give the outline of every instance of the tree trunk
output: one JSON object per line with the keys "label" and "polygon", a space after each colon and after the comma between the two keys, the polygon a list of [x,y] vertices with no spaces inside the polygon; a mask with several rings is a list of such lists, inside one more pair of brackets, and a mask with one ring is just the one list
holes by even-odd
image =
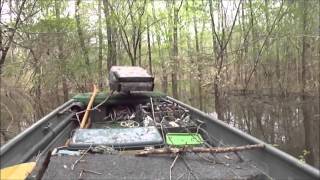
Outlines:
{"label": "tree trunk", "polygon": [[112,47],[111,62],[112,65],[117,65],[118,61],[117,56],[118,56],[117,51],[117,44],[118,38],[117,40],[118,36],[118,29],[116,28],[112,28],[112,39],[111,43]]}
{"label": "tree trunk", "polygon": [[198,91],[199,95],[198,98],[199,102],[199,106],[200,110],[203,110],[202,93],[202,63],[200,58],[199,57],[200,53],[199,42],[198,33],[197,24],[196,20],[197,21],[195,16],[193,16],[194,26],[195,37],[196,53],[197,70],[198,78]]}
{"label": "tree trunk", "polygon": [[57,35],[58,53],[59,65],[61,73],[61,77],[63,94],[63,98],[64,102],[68,101],[69,97],[68,87],[66,75],[66,64],[63,52],[64,47],[62,46],[64,45],[63,38],[61,32],[61,28],[60,18],[60,14],[61,2],[57,0],[55,0],[55,6],[56,18],[58,22]]}
{"label": "tree trunk", "polygon": [[[265,61],[267,65],[266,70],[268,81],[270,91],[270,95],[273,95],[273,75],[272,68],[268,68],[271,67],[273,67],[273,61],[274,60],[270,59],[271,53],[269,51],[269,39],[267,36],[265,40],[266,41],[265,46],[266,51],[265,52],[266,54]],[[268,3],[269,5],[269,0],[264,0],[264,4],[265,6],[264,10],[266,21],[266,29],[265,27],[266,32],[268,32],[270,31],[269,24],[269,8]],[[278,61],[278,56],[275,60]],[[276,62],[276,67],[277,66],[277,62]],[[276,69],[278,67],[274,68]],[[278,78],[277,80],[279,80]],[[278,51],[278,48],[277,49]]]}
{"label": "tree trunk", "polygon": [[[140,35],[139,40],[138,45],[139,43],[138,48],[138,52],[139,54],[138,56],[139,60],[138,58],[139,64],[139,66],[142,66],[142,39]],[[148,42],[149,44],[149,41]]]}
{"label": "tree trunk", "polygon": [[[165,65],[165,58],[162,58],[161,45],[160,28],[160,27],[157,22],[156,27],[156,35],[158,50],[158,54],[161,64],[161,69],[162,73],[161,78],[161,88],[164,93],[167,93],[168,85],[167,69]],[[155,21],[157,20],[155,12],[154,2],[155,0],[152,1],[152,6],[153,20]]]}
{"label": "tree trunk", "polygon": [[[219,87],[219,76],[217,71],[214,76],[213,85],[214,103],[216,112],[219,120],[220,119],[223,120],[223,116],[221,110],[220,98]],[[213,14],[214,14],[212,0],[209,0],[209,6],[211,21],[211,30],[213,47],[214,51],[213,52],[213,57],[215,57],[217,53],[218,55],[219,53],[216,47],[216,40],[219,41],[218,38],[217,34],[215,30],[215,26]],[[216,65],[217,69],[218,67],[220,57],[218,56],[217,56],[215,65]],[[220,51],[222,50],[222,46],[219,42],[219,47]]]}
{"label": "tree trunk", "polygon": [[[284,96],[284,94],[281,82],[282,82],[281,80],[281,76],[280,61],[280,50],[281,46],[278,44],[280,44],[277,40],[276,47],[276,61],[275,70],[276,80],[275,80],[278,84],[278,92],[280,92],[282,96],[283,94]],[[271,90],[270,94],[271,92],[271,96],[273,92]]]}
{"label": "tree trunk", "polygon": [[189,95],[190,99],[189,98],[190,102],[190,105],[194,106],[196,105],[195,100],[196,95],[195,94],[194,81],[195,81],[194,77],[194,73],[195,73],[193,69],[195,63],[193,58],[192,51],[191,38],[189,34],[187,38],[188,39],[187,41],[188,51],[188,55],[190,59],[190,67],[191,67],[189,71],[189,85],[190,97]]}
{"label": "tree trunk", "polygon": [[[2,25],[0,25],[0,49],[1,47],[0,52],[0,59],[1,57],[0,64],[0,93],[2,90],[2,68],[4,64],[5,56],[3,59],[3,45],[2,40],[3,42],[2,38],[3,38],[2,32],[3,33],[2,29]],[[4,135],[2,137],[0,134],[0,138],[4,137],[4,141],[1,140],[3,139],[0,139],[0,142],[6,142],[6,137],[4,132],[0,132]],[[2,8],[0,8],[0,22],[2,22]],[[2,112],[2,108],[0,108],[0,120],[1,118]],[[1,93],[0,96],[0,105],[2,102],[1,97]],[[0,4],[2,4],[2,0],[0,0]]]}
{"label": "tree trunk", "polygon": [[[312,119],[308,110],[309,109],[306,102],[306,74],[307,68],[306,70],[307,60],[306,62],[307,56],[307,50],[308,52],[307,41],[306,36],[302,36],[302,41],[301,62],[301,72],[300,89],[302,108],[301,107],[303,118],[303,122],[305,133],[305,149],[310,152],[310,153],[306,155],[306,162],[310,164],[314,164],[314,154],[313,150],[312,145],[315,142],[312,142],[313,131],[312,125],[313,127]],[[307,27],[308,26],[307,21],[308,2],[306,1],[302,1],[303,12],[302,15],[302,24],[303,34],[308,34]]]}
{"label": "tree trunk", "polygon": [[81,22],[80,15],[79,13],[81,0],[77,0],[76,2],[75,11],[75,15],[77,30],[77,34],[78,32],[80,46],[85,60],[85,63],[87,67],[88,74],[92,74],[90,72],[90,63],[88,51],[85,45],[85,41],[82,28],[81,26]]}
{"label": "tree trunk", "polygon": [[[318,61],[318,95],[320,98],[320,61]],[[318,16],[318,37],[320,37],[320,16]],[[320,57],[320,41],[318,41],[318,57]],[[319,2],[318,6],[319,8],[319,12],[320,10],[320,1],[317,2]],[[320,100],[318,98],[318,104],[320,104]],[[320,110],[319,108],[319,112],[320,114]]]}
{"label": "tree trunk", "polygon": [[102,65],[103,53],[102,55],[103,51],[102,53],[103,47],[103,39],[102,30],[101,13],[101,0],[98,0],[98,35],[99,43],[98,60],[98,66],[99,82],[99,89],[102,89],[103,85],[103,80]]}
{"label": "tree trunk", "polygon": [[[252,60],[253,64],[255,63],[255,59],[257,55],[257,43],[256,32],[254,26],[254,13],[253,15],[254,11],[252,5],[252,0],[249,0],[250,14],[250,20],[251,30],[252,50]],[[254,70],[254,74],[255,80],[254,87],[257,92],[258,89],[258,84],[259,84],[257,69]]]}
{"label": "tree trunk", "polygon": [[[133,25],[133,31],[131,39],[132,43],[131,42],[132,46],[132,48],[133,54],[130,59],[131,59],[131,65],[134,66],[136,65],[137,57],[137,50],[138,46],[135,46],[135,44],[137,37],[136,38],[137,34],[136,36],[137,32],[136,34],[137,29],[135,24],[133,23],[135,23],[133,19],[132,10],[130,13],[132,17],[131,16],[131,20]],[[130,43],[128,43],[128,48],[130,49],[131,47],[130,47]],[[139,44],[139,39],[137,40],[138,42]]]}
{"label": "tree trunk", "polygon": [[178,77],[177,73],[178,69],[178,48],[178,18],[179,12],[177,7],[175,7],[175,0],[173,0],[174,11],[173,24],[173,66],[171,75],[172,77],[172,93],[173,97],[177,99],[178,97]]}
{"label": "tree trunk", "polygon": [[[245,22],[246,18],[245,3],[242,3],[242,10],[241,8],[242,16],[242,30],[244,33],[244,34],[248,33],[246,31],[247,27],[246,29],[246,24]],[[245,38],[243,43],[244,45],[244,50],[240,52],[244,53],[243,54],[242,57],[242,59],[246,59],[248,57],[248,53],[249,45],[248,38]],[[247,73],[248,75],[247,71],[248,71],[246,67],[244,67],[243,70],[245,71],[242,79],[243,84],[242,86],[243,88],[241,89],[245,89],[247,80]],[[248,32],[249,34],[249,29]]]}
{"label": "tree trunk", "polygon": [[[8,53],[10,47],[13,40],[14,36],[21,21],[21,17],[22,11],[23,11],[25,7],[24,6],[27,0],[23,0],[21,3],[20,7],[18,9],[17,15],[14,24],[13,28],[10,28],[11,33],[9,33],[8,39],[5,44],[3,40],[3,34],[2,24],[0,27],[0,47],[1,51],[0,56],[0,77],[2,74],[2,68],[3,68],[7,53]],[[0,79],[0,88],[1,86],[1,77]],[[0,8],[0,12],[1,10],[2,12],[2,8]],[[0,21],[1,19],[1,15],[0,16]],[[1,12],[0,13],[1,14]]]}
{"label": "tree trunk", "polygon": [[110,9],[109,5],[109,0],[103,0],[103,4],[104,6],[103,11],[104,9],[105,18],[107,29],[107,45],[108,49],[107,58],[107,64],[108,72],[113,64],[114,65],[115,65],[116,51],[115,52],[116,48],[115,43],[116,43],[113,36],[115,35],[115,32],[113,32],[113,28],[111,26],[111,17],[109,11]]}
{"label": "tree trunk", "polygon": [[[33,89],[34,93],[33,93],[35,105],[35,120],[37,120],[41,118],[44,114],[44,109],[43,111],[41,99],[42,93],[41,88],[42,82],[41,65],[39,60],[40,58],[36,56],[35,52],[31,49],[30,48],[30,52],[32,55],[34,63],[33,62],[34,68],[34,72],[33,76],[34,80],[33,85]],[[35,122],[34,120],[33,122]]]}
{"label": "tree trunk", "polygon": [[151,75],[153,75],[152,64],[151,48],[150,39],[150,30],[149,25],[150,27],[149,21],[149,17],[147,20],[147,27],[148,25],[147,29],[147,33],[148,47],[148,51],[149,67],[149,71]]}

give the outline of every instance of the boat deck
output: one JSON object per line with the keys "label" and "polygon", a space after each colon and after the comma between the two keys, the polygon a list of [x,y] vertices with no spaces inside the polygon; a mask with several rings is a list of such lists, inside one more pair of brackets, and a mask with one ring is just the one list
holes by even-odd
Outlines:
{"label": "boat deck", "polygon": [[[264,174],[259,170],[250,164],[250,162],[242,161],[239,158],[235,153],[228,153],[212,155],[210,154],[189,154],[180,155],[174,163],[175,156],[170,155],[162,156],[156,156],[140,157],[130,154],[115,155],[99,154],[90,154],[86,155],[75,165],[72,171],[72,166],[79,158],[79,156],[52,156],[47,169],[42,179],[95,179],[266,179]],[[172,174],[170,178],[170,168],[172,165]]]}
{"label": "boat deck", "polygon": [[[235,129],[230,127],[198,110],[191,107],[169,97],[132,95],[129,97],[117,95],[119,97],[111,97],[109,101],[97,111],[91,111],[91,124],[85,134],[78,133],[78,119],[64,111],[56,116],[51,122],[62,121],[49,136],[55,136],[53,140],[43,148],[40,156],[35,153],[37,148],[32,148],[27,155],[33,153],[33,159],[39,159],[36,167],[27,179],[274,179],[318,179],[319,172],[293,159],[279,150]],[[188,151],[179,152],[179,156],[176,160],[175,151],[160,155],[150,154],[146,157],[136,156],[135,154],[154,149],[166,149],[177,147],[185,150],[189,145],[181,146],[168,141],[166,134],[181,133],[200,134],[204,140],[194,146],[208,149],[216,147],[228,148],[250,145],[264,145],[264,148],[236,152],[232,150],[227,153],[208,154],[203,152],[195,153]],[[145,144],[138,141],[142,136],[128,135],[128,131],[122,131],[126,129],[143,128],[152,127],[160,133],[163,143],[157,144]],[[112,128],[121,131],[121,143],[133,138],[138,146],[132,147],[125,143],[120,147],[112,143],[115,133],[111,132]],[[28,139],[20,142],[35,141],[39,134],[43,134],[43,128],[32,131],[32,135],[27,135]],[[10,156],[5,157],[16,160],[16,154],[6,151]],[[69,122],[69,126],[60,131],[60,128],[65,126],[65,122]],[[101,96],[96,104],[101,102],[106,98]],[[25,147],[25,143],[18,143],[19,147]],[[43,119],[44,127],[49,128]],[[75,102],[81,102],[80,98]],[[61,108],[56,109],[58,113]],[[76,144],[82,146],[71,146]],[[100,151],[95,151],[101,147]]]}
{"label": "boat deck", "polygon": [[[258,169],[249,161],[245,161],[235,152],[213,154],[203,153],[179,153],[178,158],[176,154],[151,155],[144,157],[136,156],[135,154],[149,148],[170,147],[170,142],[167,142],[165,135],[170,132],[181,132],[185,133],[196,132],[202,134],[203,140],[197,139],[197,147],[210,147],[215,146],[210,140],[211,138],[206,135],[201,127],[205,126],[202,122],[191,116],[188,110],[176,104],[166,100],[157,98],[159,99],[147,99],[143,102],[122,104],[115,104],[101,107],[99,111],[93,111],[91,115],[92,122],[89,129],[76,129],[69,133],[70,139],[67,146],[61,149],[57,148],[57,152],[49,153],[47,161],[40,161],[37,163],[38,171],[34,171],[30,177],[42,175],[42,179],[134,179],[262,179],[266,177],[263,172]],[[127,143],[136,145],[134,149]],[[116,144],[120,145],[119,147],[113,146]],[[147,142],[139,142],[142,140]]]}

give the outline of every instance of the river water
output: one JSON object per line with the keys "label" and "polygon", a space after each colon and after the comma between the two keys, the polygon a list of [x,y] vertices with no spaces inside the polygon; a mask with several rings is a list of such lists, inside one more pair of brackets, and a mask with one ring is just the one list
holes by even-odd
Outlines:
{"label": "river water", "polygon": [[[320,119],[319,106],[319,97],[308,97],[305,101],[301,101],[298,96],[296,97],[284,98],[265,96],[248,95],[244,96],[228,95],[222,99],[221,107],[223,114],[223,121],[256,137],[278,148],[315,167],[320,168],[319,151],[319,123]],[[210,97],[203,107],[205,107],[204,111],[209,112],[214,112],[213,101],[209,102]],[[304,118],[303,110],[308,114],[308,119]],[[216,113],[208,113],[212,115],[216,117]]]}

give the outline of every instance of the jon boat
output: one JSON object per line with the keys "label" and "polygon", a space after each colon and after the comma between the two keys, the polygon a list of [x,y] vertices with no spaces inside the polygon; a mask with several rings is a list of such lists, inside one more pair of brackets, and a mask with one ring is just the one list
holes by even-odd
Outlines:
{"label": "jon boat", "polygon": [[153,91],[154,80],[144,69],[137,67],[127,67],[113,66],[109,76],[110,93],[98,92],[78,94],[57,108],[1,147],[0,153],[1,179],[92,179],[320,179],[319,170],[258,139],[247,134],[193,107],[161,93]]}

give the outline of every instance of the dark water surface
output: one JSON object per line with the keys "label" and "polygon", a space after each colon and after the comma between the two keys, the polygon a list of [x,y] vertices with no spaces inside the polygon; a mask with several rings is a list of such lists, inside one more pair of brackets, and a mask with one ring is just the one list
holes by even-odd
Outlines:
{"label": "dark water surface", "polygon": [[[248,133],[268,143],[272,144],[278,148],[294,156],[302,161],[304,161],[320,169],[319,150],[319,121],[320,117],[319,112],[319,97],[309,97],[302,101],[297,97],[284,98],[265,96],[259,96],[251,95],[241,96],[229,95],[223,98],[222,103],[223,120],[227,123]],[[205,109],[206,112],[214,112],[213,102],[206,102]]]}

